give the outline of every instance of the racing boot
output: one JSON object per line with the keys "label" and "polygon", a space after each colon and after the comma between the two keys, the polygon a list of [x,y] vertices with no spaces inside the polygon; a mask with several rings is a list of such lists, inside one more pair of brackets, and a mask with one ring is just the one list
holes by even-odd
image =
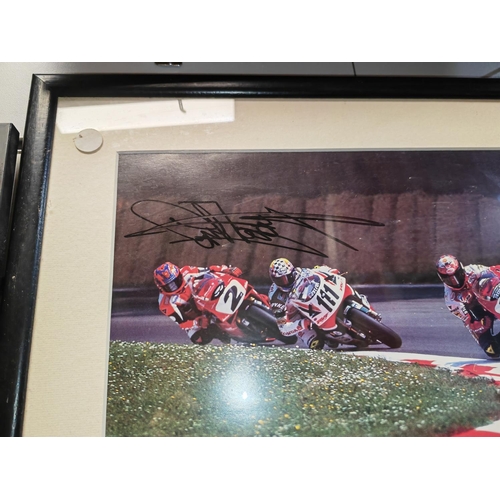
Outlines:
{"label": "racing boot", "polygon": [[319,336],[320,335],[315,334],[315,337],[309,341],[307,345],[310,349],[317,350],[321,350],[323,349],[325,344],[324,339]]}
{"label": "racing boot", "polygon": [[493,328],[491,327],[479,337],[478,342],[481,347],[488,356],[489,357],[495,359],[500,358],[500,337],[499,332],[496,334],[493,333]]}
{"label": "racing boot", "polygon": [[323,336],[319,334],[313,330],[304,330],[298,334],[298,335],[307,347],[314,350],[322,350],[324,346],[325,342]]}

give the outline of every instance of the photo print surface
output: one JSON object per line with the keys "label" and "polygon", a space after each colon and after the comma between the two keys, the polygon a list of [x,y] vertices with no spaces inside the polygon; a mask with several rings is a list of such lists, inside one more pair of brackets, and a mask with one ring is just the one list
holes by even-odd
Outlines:
{"label": "photo print surface", "polygon": [[[464,407],[451,411],[449,403],[466,380],[436,380],[426,371],[426,394],[420,392],[418,366],[400,367],[373,356],[360,357],[353,354],[397,352],[480,359],[493,357],[500,273],[496,269],[500,239],[498,151],[223,151],[195,152],[126,153],[119,155],[107,424],[107,435],[212,436],[283,435],[440,435],[464,425]],[[445,281],[461,275],[478,283],[453,288],[445,302]],[[441,417],[427,419],[425,411],[438,401],[446,410]],[[386,412],[394,400],[403,406],[393,415]],[[493,348],[480,335],[488,331]],[[442,277],[435,266],[441,256]],[[490,402],[485,412],[497,411]]]}

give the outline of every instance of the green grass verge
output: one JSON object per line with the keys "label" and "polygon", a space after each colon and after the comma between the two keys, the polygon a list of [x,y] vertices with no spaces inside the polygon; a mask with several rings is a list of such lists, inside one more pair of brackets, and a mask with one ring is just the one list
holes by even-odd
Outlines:
{"label": "green grass verge", "polygon": [[261,347],[205,346],[112,342],[110,350],[107,419],[107,436],[425,436],[448,435],[462,429],[484,425],[500,415],[500,400],[496,387],[485,379],[468,379],[444,370],[326,351]]}

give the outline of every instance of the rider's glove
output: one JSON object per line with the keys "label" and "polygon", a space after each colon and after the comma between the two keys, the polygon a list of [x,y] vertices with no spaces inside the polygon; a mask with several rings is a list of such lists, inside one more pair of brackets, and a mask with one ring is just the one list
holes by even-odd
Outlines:
{"label": "rider's glove", "polygon": [[209,269],[213,271],[218,271],[224,273],[230,274],[236,277],[238,277],[242,275],[242,270],[239,268],[235,266],[231,266],[231,265],[227,266],[223,265],[223,266],[212,266]]}
{"label": "rider's glove", "polygon": [[211,342],[214,338],[213,334],[208,330],[204,329],[203,329],[194,333],[190,338],[191,342],[195,344],[201,345],[205,345]]}

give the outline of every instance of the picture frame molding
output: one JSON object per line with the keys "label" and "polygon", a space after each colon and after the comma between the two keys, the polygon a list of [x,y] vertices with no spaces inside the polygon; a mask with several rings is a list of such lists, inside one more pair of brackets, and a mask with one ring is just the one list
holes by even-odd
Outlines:
{"label": "picture frame molding", "polygon": [[22,436],[22,429],[40,262],[58,98],[62,97],[109,98],[151,98],[312,99],[350,99],[499,100],[500,96],[500,79],[446,78],[286,76],[177,75],[33,75],[14,210],[3,298],[0,315],[0,436]]}

